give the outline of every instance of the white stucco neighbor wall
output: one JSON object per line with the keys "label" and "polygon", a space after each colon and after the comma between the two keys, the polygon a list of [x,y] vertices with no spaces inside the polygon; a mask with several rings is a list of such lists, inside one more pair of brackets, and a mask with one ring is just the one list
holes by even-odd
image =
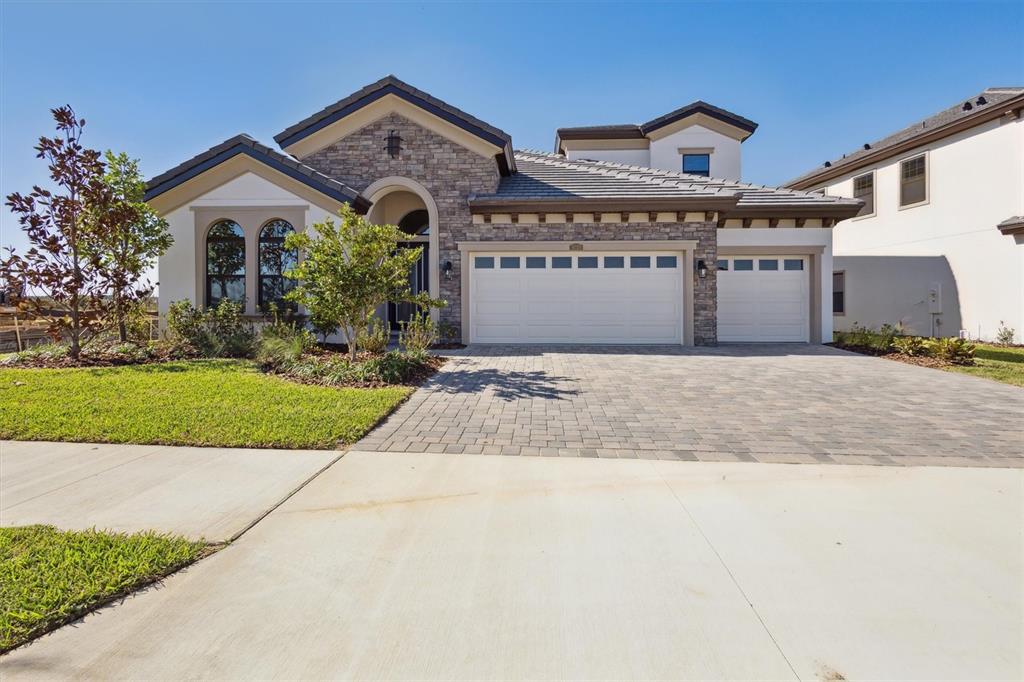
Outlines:
{"label": "white stucco neighbor wall", "polygon": [[[165,315],[171,302],[187,299],[198,305],[202,303],[202,292],[196,292],[197,262],[202,263],[202,258],[197,259],[197,250],[202,250],[203,244],[196,239],[197,229],[195,208],[223,207],[223,219],[232,219],[232,209],[267,207],[293,207],[302,210],[305,216],[305,225],[293,225],[297,230],[330,217],[327,211],[255,174],[247,172],[165,215],[174,243],[158,261],[159,297],[159,314]],[[247,277],[255,277],[256,273],[247,268]]]}
{"label": "white stucco neighbor wall", "polygon": [[[993,339],[1001,320],[1017,331],[1016,342],[1024,342],[1024,242],[999,232],[995,226],[1007,217],[1024,214],[1024,119],[994,120],[959,134],[846,175],[827,185],[828,194],[851,197],[853,178],[873,170],[875,174],[875,215],[843,221],[835,228],[834,255],[846,274],[846,315],[836,317],[836,328],[847,329],[856,322],[876,327],[884,323],[901,322],[913,332],[925,334],[937,326],[940,335],[956,336],[962,328],[973,338]],[[927,152],[928,203],[899,209],[899,161]],[[929,291],[940,283],[940,305],[929,304]]]}
{"label": "white stucco neighbor wall", "polygon": [[650,167],[650,153],[648,149],[571,149],[566,151],[566,158],[573,160],[585,159],[589,160],[604,161],[623,164]]}
{"label": "white stucco neighbor wall", "polygon": [[829,228],[724,228],[717,231],[719,251],[723,247],[770,247],[781,255],[785,253],[786,247],[821,247],[822,251],[820,255],[821,282],[818,292],[818,302],[820,306],[821,338],[823,342],[831,342],[833,333],[832,300],[832,268],[833,230]]}
{"label": "white stucco neighbor wall", "polygon": [[682,156],[678,149],[690,149],[699,150],[709,148],[713,149],[710,158],[710,177],[734,180],[739,180],[741,176],[741,142],[735,139],[699,125],[693,125],[651,142],[650,147],[650,163],[651,167],[678,172],[682,171]]}

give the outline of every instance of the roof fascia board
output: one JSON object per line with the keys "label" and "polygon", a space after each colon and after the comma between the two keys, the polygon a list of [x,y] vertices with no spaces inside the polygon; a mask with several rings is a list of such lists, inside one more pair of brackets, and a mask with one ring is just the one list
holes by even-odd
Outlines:
{"label": "roof fascia board", "polygon": [[959,119],[891,146],[879,149],[865,155],[850,163],[824,168],[813,174],[793,180],[785,186],[795,189],[808,189],[816,187],[822,183],[845,175],[894,156],[900,155],[916,148],[967,130],[1003,116],[1024,106],[1024,94]]}
{"label": "roof fascia board", "polygon": [[615,138],[592,138],[588,139],[572,139],[560,141],[561,149],[569,151],[582,150],[642,150],[649,149],[650,141],[646,138],[633,139]]}
{"label": "roof fascia board", "polygon": [[841,219],[853,218],[861,209],[861,201],[856,204],[847,203],[825,204],[820,204],[809,206],[790,205],[782,204],[770,206],[745,207],[739,206],[731,210],[724,211],[725,218],[786,218],[827,217]]}
{"label": "roof fascia board", "polygon": [[287,148],[302,139],[344,118],[377,100],[389,95],[393,95],[481,138],[502,150],[506,145],[506,140],[446,111],[423,99],[415,96],[392,84],[387,84],[381,88],[340,109],[325,116],[290,134],[287,130],[273,137],[283,148]]}
{"label": "roof fascia board", "polygon": [[752,133],[715,117],[706,114],[702,112],[695,112],[652,129],[645,128],[644,131],[649,139],[655,141],[663,138],[690,127],[698,125],[741,142],[748,138]]}
{"label": "roof fascia board", "polygon": [[146,192],[144,199],[161,215],[166,215],[172,211],[240,176],[247,172],[251,172],[274,184],[305,199],[334,214],[343,203],[351,203],[358,213],[365,213],[371,203],[362,196],[350,198],[330,188],[321,189],[310,182],[308,178],[280,163],[268,163],[251,153],[237,152],[195,174],[190,171],[179,175]]}

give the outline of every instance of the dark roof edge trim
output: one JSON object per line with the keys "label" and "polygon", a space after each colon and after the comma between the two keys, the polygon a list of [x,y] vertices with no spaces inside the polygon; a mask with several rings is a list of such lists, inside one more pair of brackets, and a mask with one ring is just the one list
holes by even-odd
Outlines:
{"label": "dark roof edge trim", "polygon": [[357,194],[349,195],[316,180],[245,144],[240,142],[204,161],[156,185],[147,188],[144,195],[144,201],[149,201],[226,161],[240,154],[244,154],[341,203],[351,203],[357,212],[364,213],[368,210],[371,204],[367,199]]}
{"label": "dark roof edge trim", "polygon": [[928,143],[947,137],[1001,117],[1011,110],[1024,106],[1024,94],[978,111],[974,114],[963,117],[949,123],[888,147],[882,147],[847,164],[838,161],[830,167],[821,168],[817,171],[791,180],[785,186],[790,188],[803,190],[812,188],[824,181],[836,178]]}
{"label": "dark roof edge trim", "polygon": [[616,139],[642,139],[645,137],[639,126],[632,129],[614,128],[589,128],[585,130],[574,129],[570,128],[566,129],[559,129],[555,132],[560,140]]}
{"label": "dark roof edge trim", "polygon": [[425,100],[409,93],[393,84],[389,84],[361,98],[294,131],[290,128],[274,136],[274,140],[283,148],[287,147],[389,94],[396,96],[503,149],[509,145],[509,140],[493,134],[460,117],[456,116]]}
{"label": "dark roof edge trim", "polygon": [[997,226],[1001,233],[1005,235],[1009,235],[1024,234],[1024,216],[1007,219],[999,223]]}
{"label": "dark roof edge trim", "polygon": [[841,220],[854,217],[860,210],[863,202],[858,199],[856,203],[843,203],[819,204],[811,206],[782,204],[770,206],[738,207],[732,210],[723,210],[723,218],[787,218],[810,217],[823,217],[836,218]]}
{"label": "dark roof edge trim", "polygon": [[688,117],[699,113],[745,131],[752,135],[756,130],[759,124],[703,102],[698,102],[645,123],[639,126],[644,135]]}

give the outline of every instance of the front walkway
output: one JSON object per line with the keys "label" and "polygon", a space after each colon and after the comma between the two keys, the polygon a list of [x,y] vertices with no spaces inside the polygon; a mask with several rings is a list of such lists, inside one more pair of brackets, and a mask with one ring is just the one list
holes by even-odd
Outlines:
{"label": "front walkway", "polygon": [[735,345],[703,349],[626,347],[614,348],[578,347],[476,346],[449,354],[453,359],[390,418],[358,444],[358,449],[411,452],[674,459],[678,460],[1024,467],[1024,390],[991,381],[854,354],[823,346],[781,345]]}
{"label": "front walkway", "polygon": [[270,450],[262,449],[176,447],[172,446],[0,441],[0,525],[50,524],[63,529],[86,529],[94,527],[120,531],[158,530],[213,542],[229,541],[342,453],[334,451]]}

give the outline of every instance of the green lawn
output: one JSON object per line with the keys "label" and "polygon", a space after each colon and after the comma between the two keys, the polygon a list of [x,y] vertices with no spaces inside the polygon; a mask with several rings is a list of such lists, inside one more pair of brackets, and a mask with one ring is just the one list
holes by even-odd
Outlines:
{"label": "green lawn", "polygon": [[97,606],[155,580],[193,561],[203,553],[206,544],[149,532],[129,535],[96,531],[67,532],[48,526],[0,528],[0,653],[76,618]]}
{"label": "green lawn", "polygon": [[298,384],[261,373],[250,362],[231,360],[202,360],[104,368],[64,369],[0,369],[0,439],[251,447],[327,448],[356,441],[395,408],[413,390],[407,387],[363,388],[336,388]]}
{"label": "green lawn", "polygon": [[1024,348],[1014,347],[1001,347],[984,344],[977,344],[976,351],[976,365],[967,367],[950,366],[950,370],[982,377],[1018,386],[1024,387]]}

